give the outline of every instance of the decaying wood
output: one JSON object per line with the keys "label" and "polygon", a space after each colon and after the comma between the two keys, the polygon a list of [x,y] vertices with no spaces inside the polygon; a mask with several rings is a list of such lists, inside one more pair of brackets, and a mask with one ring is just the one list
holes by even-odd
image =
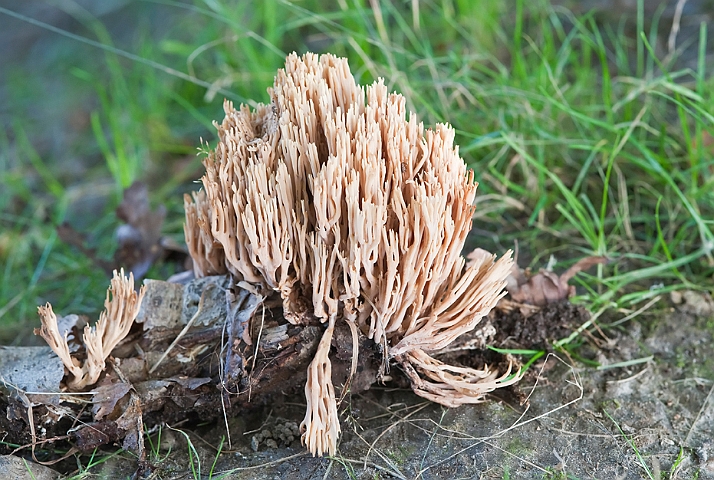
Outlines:
{"label": "decaying wood", "polygon": [[[318,319],[305,317],[303,324],[293,325],[283,318],[283,303],[279,296],[263,298],[237,285],[226,275],[195,279],[185,285],[147,279],[145,296],[135,324],[127,338],[113,350],[106,371],[95,386],[86,392],[68,393],[62,378],[62,361],[47,347],[0,347],[0,396],[0,431],[6,444],[26,445],[54,438],[58,441],[69,441],[80,451],[90,451],[103,445],[116,444],[135,451],[141,451],[141,425],[172,424],[194,419],[222,421],[224,413],[229,418],[253,407],[265,404],[280,396],[301,391],[307,381],[307,370],[325,330]],[[346,322],[336,323],[331,343],[332,375],[336,398],[342,398],[353,366],[353,333]],[[349,393],[362,392],[375,383],[382,363],[381,347],[358,332],[358,355],[356,373],[349,383]],[[508,331],[502,324],[496,329],[489,320],[441,354],[450,355],[481,349],[495,341],[496,333]],[[75,314],[59,319],[69,330],[69,345],[74,354],[82,358],[80,332],[88,322]],[[34,364],[41,364],[43,374],[30,383],[17,384],[3,373],[22,364],[21,369],[32,370]],[[402,371],[414,382],[419,377],[406,362],[400,362]],[[429,397],[431,385],[422,381],[423,396]],[[10,453],[12,449],[0,446],[0,453]],[[35,429],[34,439],[30,425],[42,425]]]}
{"label": "decaying wood", "polygon": [[[203,421],[236,415],[242,410],[269,402],[275,396],[301,390],[305,386],[307,369],[325,329],[316,319],[306,319],[304,325],[292,325],[282,317],[282,300],[258,296],[233,284],[228,276],[215,276],[198,279],[184,285],[160,281],[146,281],[146,292],[138,318],[128,337],[112,353],[106,370],[96,385],[86,392],[68,393],[65,383],[42,386],[53,393],[64,391],[62,397],[34,395],[30,401],[22,387],[3,380],[0,384],[0,431],[7,431],[6,443],[27,444],[56,436],[68,439],[80,450],[89,451],[106,444],[122,444],[126,448],[141,452],[141,424],[173,423],[199,418]],[[339,396],[349,376],[352,365],[352,331],[344,324],[336,327],[331,349],[334,353],[332,380]],[[351,392],[366,390],[376,381],[381,355],[376,352],[372,341],[360,336],[358,371],[349,386]],[[44,427],[33,438],[28,427],[31,422]],[[74,353],[82,358],[83,351]],[[53,399],[45,403],[42,398]]]}

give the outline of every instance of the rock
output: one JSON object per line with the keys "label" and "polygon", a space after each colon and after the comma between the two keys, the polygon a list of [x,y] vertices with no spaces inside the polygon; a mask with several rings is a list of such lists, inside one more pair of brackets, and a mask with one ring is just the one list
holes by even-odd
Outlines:
{"label": "rock", "polygon": [[54,480],[60,478],[60,474],[49,467],[44,466],[17,456],[9,455],[0,455],[0,477],[6,480],[24,480],[28,478],[33,478],[37,480]]}

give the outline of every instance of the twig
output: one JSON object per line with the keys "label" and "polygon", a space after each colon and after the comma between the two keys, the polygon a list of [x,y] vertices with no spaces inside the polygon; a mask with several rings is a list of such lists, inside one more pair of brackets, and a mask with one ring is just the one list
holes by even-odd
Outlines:
{"label": "twig", "polygon": [[646,304],[637,310],[618,320],[612,323],[607,325],[609,327],[613,327],[621,324],[641,314],[647,310],[655,304],[662,298],[661,295],[657,295],[657,296],[653,298]]}

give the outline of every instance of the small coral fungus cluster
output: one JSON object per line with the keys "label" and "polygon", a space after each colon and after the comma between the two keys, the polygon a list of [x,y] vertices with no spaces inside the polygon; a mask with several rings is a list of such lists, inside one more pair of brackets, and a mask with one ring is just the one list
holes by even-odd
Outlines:
{"label": "small coral fungus cluster", "polygon": [[329,355],[335,324],[342,321],[384,347],[385,364],[394,359],[407,373],[417,394],[450,407],[482,400],[484,393],[516,381],[509,374],[447,365],[431,356],[477,325],[505,293],[504,286],[512,264],[510,253],[498,260],[484,252],[467,264],[461,253],[471,222],[476,183],[453,145],[454,129],[442,123],[429,130],[406,112],[405,97],[389,92],[381,80],[365,88],[356,83],[345,60],[329,55],[290,55],[275,79],[270,104],[236,110],[230,102],[225,103],[225,120],[218,126],[219,142],[206,156],[202,190],[186,198],[186,239],[197,276],[227,273],[265,293],[275,291],[281,295],[286,320],[297,325],[316,318],[327,326],[309,368],[306,387],[307,411],[302,426],[303,440],[313,454],[334,453],[340,429]]}
{"label": "small coral fungus cluster", "polygon": [[71,354],[68,339],[68,332],[60,332],[58,320],[50,304],[38,307],[42,325],[39,329],[35,329],[35,334],[40,335],[61,359],[68,373],[67,386],[72,390],[77,391],[96,383],[105,368],[105,362],[114,348],[126,337],[139,312],[140,305],[144,295],[143,286],[138,293],[134,290],[133,273],[126,277],[122,268],[120,273],[114,271],[110,287],[106,294],[105,309],[94,327],[87,325],[84,329],[82,341],[87,359],[81,362]]}

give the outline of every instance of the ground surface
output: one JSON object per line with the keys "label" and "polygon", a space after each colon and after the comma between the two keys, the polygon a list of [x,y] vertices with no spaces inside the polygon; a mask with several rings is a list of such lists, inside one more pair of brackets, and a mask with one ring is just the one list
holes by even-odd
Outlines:
{"label": "ground surface", "polygon": [[[160,446],[154,454],[152,478],[198,478],[199,461],[189,462],[189,451],[199,454],[201,478],[409,478],[567,478],[628,479],[651,478],[714,478],[712,373],[714,350],[711,310],[699,316],[678,307],[665,313],[645,314],[624,323],[608,344],[598,350],[582,347],[580,353],[590,351],[603,366],[628,361],[640,362],[631,366],[600,369],[588,367],[561,354],[548,356],[544,362],[537,363],[520,385],[520,393],[528,397],[527,407],[519,405],[517,393],[503,393],[484,404],[448,409],[424,401],[407,390],[385,386],[352,398],[342,409],[343,436],[335,458],[313,458],[305,453],[295,432],[304,411],[300,395],[249,413],[244,418],[230,419],[232,449],[223,444],[223,453],[216,458],[217,448],[226,429],[211,425],[178,431],[162,428]],[[110,479],[132,474],[136,464],[129,456],[116,456],[90,471]]]}

